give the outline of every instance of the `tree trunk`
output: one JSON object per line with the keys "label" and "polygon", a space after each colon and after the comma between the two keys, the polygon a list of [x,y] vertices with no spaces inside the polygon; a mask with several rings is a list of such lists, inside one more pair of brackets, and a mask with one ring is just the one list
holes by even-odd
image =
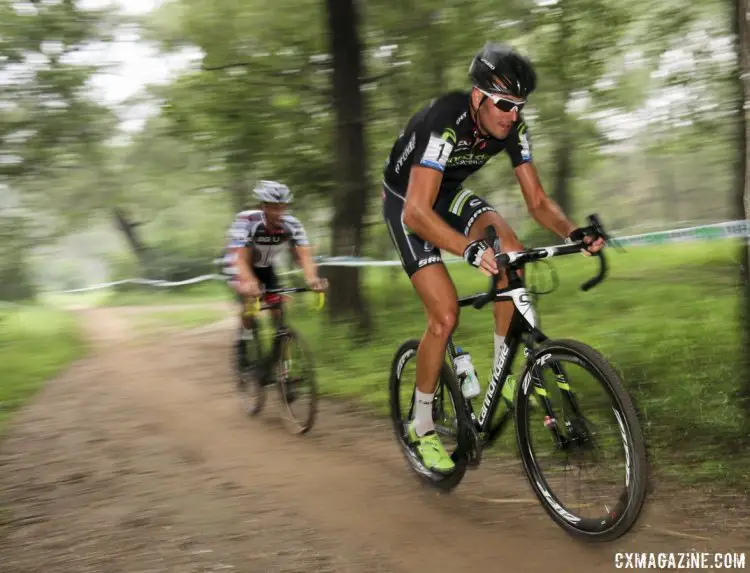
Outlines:
{"label": "tree trunk", "polygon": [[552,198],[569,218],[573,217],[572,209],[573,207],[570,188],[570,182],[573,175],[574,145],[570,122],[567,115],[567,104],[570,98],[571,86],[567,76],[568,71],[565,67],[566,56],[570,50],[568,44],[571,31],[569,22],[570,16],[567,12],[570,8],[568,2],[561,1],[560,5],[561,13],[560,20],[559,35],[557,43],[560,56],[560,62],[558,66],[558,75],[560,94],[560,108],[558,112],[557,124],[559,127],[556,140],[557,146],[555,153],[555,161],[556,167],[554,185],[552,191]]}
{"label": "tree trunk", "polygon": [[[750,39],[748,35],[748,0],[733,0],[735,34],[738,57],[737,107],[738,111],[735,171],[734,211],[737,219],[747,220],[750,200],[750,163],[747,159],[748,124],[745,106],[750,99],[750,53]],[[750,355],[748,351],[750,347],[750,237],[746,237],[740,243],[740,297],[739,295],[741,328],[740,334],[742,346],[743,373],[740,392],[744,404],[746,428],[750,431]]]}
{"label": "tree trunk", "polygon": [[113,210],[113,215],[116,227],[125,235],[128,244],[138,260],[142,268],[146,270],[148,259],[148,249],[141,241],[135,230],[139,223],[130,221],[122,209],[115,207]]}
{"label": "tree trunk", "polygon": [[[354,0],[326,0],[330,45],[330,51],[333,57],[332,101],[336,116],[336,165],[337,187],[335,194],[335,206],[332,224],[332,256],[361,256],[363,242],[363,224],[369,191],[364,134],[364,99],[360,86],[363,75],[362,52],[358,34],[358,20],[357,7]],[[332,320],[355,319],[360,334],[369,335],[371,331],[371,320],[362,288],[359,267],[328,267],[327,272],[330,283],[330,311]]]}
{"label": "tree trunk", "polygon": [[570,194],[570,181],[573,175],[573,144],[569,135],[569,132],[565,130],[565,122],[563,121],[562,129],[557,142],[558,147],[555,154],[556,164],[555,180],[552,195],[553,199],[560,207],[564,213],[570,217],[573,217],[572,210],[573,206]]}

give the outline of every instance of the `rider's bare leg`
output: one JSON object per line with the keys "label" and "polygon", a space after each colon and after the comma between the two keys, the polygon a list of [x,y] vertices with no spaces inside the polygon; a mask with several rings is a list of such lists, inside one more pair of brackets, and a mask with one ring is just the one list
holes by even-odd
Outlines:
{"label": "rider's bare leg", "polygon": [[444,264],[433,264],[419,270],[411,276],[411,281],[424,306],[427,317],[427,327],[420,342],[416,357],[416,383],[417,387],[415,411],[415,429],[420,436],[434,428],[431,405],[440,370],[443,364],[448,340],[458,323],[458,307],[456,290]]}

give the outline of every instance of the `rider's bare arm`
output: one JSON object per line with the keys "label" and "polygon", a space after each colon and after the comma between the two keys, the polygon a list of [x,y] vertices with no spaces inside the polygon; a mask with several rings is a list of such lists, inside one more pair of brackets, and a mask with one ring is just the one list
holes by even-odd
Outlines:
{"label": "rider's bare arm", "polygon": [[318,277],[317,268],[312,258],[312,248],[308,245],[299,245],[292,248],[296,261],[303,270],[304,277],[307,282],[313,281]]}
{"label": "rider's bare arm", "polygon": [[446,250],[457,256],[462,256],[470,240],[450,227],[432,208],[438,193],[442,178],[442,172],[432,168],[415,165],[411,169],[405,202],[403,220],[405,225],[423,239],[431,243],[442,250]]}
{"label": "rider's bare arm", "polygon": [[555,202],[545,193],[533,163],[529,162],[522,164],[515,168],[515,174],[521,188],[529,213],[538,223],[564,239],[568,237],[577,227],[566,216]]}
{"label": "rider's bare arm", "polygon": [[246,246],[242,247],[236,247],[229,250],[235,254],[236,254],[236,259],[238,274],[238,278],[243,282],[253,281],[257,282],[258,279],[255,276],[249,263],[251,255],[251,248]]}

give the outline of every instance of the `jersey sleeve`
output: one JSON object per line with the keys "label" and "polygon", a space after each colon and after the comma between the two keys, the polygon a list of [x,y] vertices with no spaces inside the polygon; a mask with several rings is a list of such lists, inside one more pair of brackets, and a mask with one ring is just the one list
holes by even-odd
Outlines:
{"label": "jersey sleeve", "polygon": [[309,241],[303,225],[297,218],[290,215],[284,217],[284,221],[289,230],[291,238],[291,243],[295,246],[309,246]]}
{"label": "jersey sleeve", "polygon": [[529,132],[525,120],[520,119],[511,130],[508,136],[507,141],[506,150],[510,158],[512,166],[515,168],[521,165],[532,161]]}
{"label": "jersey sleeve", "polygon": [[247,246],[251,222],[244,218],[237,217],[233,222],[228,231],[228,248],[238,248]]}
{"label": "jersey sleeve", "polygon": [[428,110],[420,124],[415,130],[410,141],[406,146],[414,146],[414,155],[412,164],[431,168],[443,172],[456,143],[456,115],[454,107],[447,105],[447,101],[438,101]]}

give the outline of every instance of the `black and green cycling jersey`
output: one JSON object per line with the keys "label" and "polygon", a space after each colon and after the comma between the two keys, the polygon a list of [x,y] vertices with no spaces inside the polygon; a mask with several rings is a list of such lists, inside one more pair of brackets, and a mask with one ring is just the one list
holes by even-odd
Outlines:
{"label": "black and green cycling jersey", "polygon": [[395,142],[384,169],[384,183],[392,190],[401,195],[405,195],[412,166],[418,165],[436,169],[443,173],[439,196],[452,195],[461,187],[464,180],[477,171],[491,158],[503,151],[507,152],[513,168],[532,160],[527,125],[520,115],[506,138],[502,140],[480,134],[470,113],[470,92],[451,92],[432,101],[413,116]]}

